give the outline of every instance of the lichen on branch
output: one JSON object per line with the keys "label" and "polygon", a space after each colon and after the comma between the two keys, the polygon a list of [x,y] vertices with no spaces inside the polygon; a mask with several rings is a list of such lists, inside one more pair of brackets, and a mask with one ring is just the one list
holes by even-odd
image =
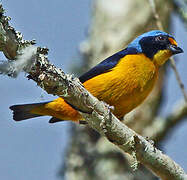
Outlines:
{"label": "lichen on branch", "polygon": [[[67,102],[80,109],[82,115],[90,126],[95,129],[106,138],[125,152],[130,154],[137,158],[137,161],[143,164],[159,177],[163,179],[181,180],[186,178],[186,175],[183,169],[170,158],[157,149],[143,137],[139,135],[117,119],[111,112],[109,106],[105,103],[92,96],[83,86],[80,82],[78,78],[76,78],[71,75],[67,75],[60,69],[51,64],[47,57],[47,50],[39,47],[32,46],[33,42],[24,41],[18,38],[17,32],[13,28],[9,26],[8,21],[5,21],[6,17],[2,14],[0,21],[0,37],[1,50],[9,60],[10,64],[15,61],[15,66],[12,65],[10,69],[13,69],[9,72],[17,72],[17,74],[22,71],[28,72],[28,78],[33,80],[43,89],[50,94],[57,95],[64,98]],[[1,5],[0,12],[3,12]],[[20,65],[20,69],[16,66]],[[8,67],[6,71],[10,71]]]}

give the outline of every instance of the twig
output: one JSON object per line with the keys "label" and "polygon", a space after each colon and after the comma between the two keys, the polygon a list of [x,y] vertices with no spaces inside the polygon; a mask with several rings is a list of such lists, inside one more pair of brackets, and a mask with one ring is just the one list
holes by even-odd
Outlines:
{"label": "twig", "polygon": [[184,97],[184,99],[187,105],[187,95],[186,91],[184,87],[184,85],[176,68],[176,64],[175,63],[174,58],[170,58],[170,60],[171,66],[174,71],[177,81],[182,92]]}
{"label": "twig", "polygon": [[[29,77],[33,80],[42,88],[49,93],[63,97],[68,102],[82,110],[90,113],[82,113],[82,115],[86,120],[90,126],[105,136],[125,152],[132,154],[143,164],[153,171],[156,175],[160,177],[164,180],[168,179],[177,180],[184,180],[186,177],[184,170],[170,158],[154,147],[147,141],[141,136],[136,133],[118,120],[109,110],[105,103],[100,102],[87,91],[80,83],[78,79],[73,77],[69,75],[65,75],[63,71],[57,68],[48,61],[46,54],[46,49],[37,48],[37,54],[35,54],[35,51],[30,52],[28,60],[29,67],[30,67],[30,58],[34,59],[32,68],[28,68],[24,68],[29,75]],[[17,39],[16,32],[12,31],[8,33],[7,25],[4,25],[0,18],[0,24],[2,28],[3,26],[3,31],[0,30],[0,37],[9,36],[10,39],[12,39],[11,43],[15,43],[19,42]],[[0,43],[8,48],[12,47],[7,46],[7,42],[0,38]],[[16,52],[11,51],[11,54],[18,54],[16,50]],[[10,53],[7,48],[7,53]]]}
{"label": "twig", "polygon": [[174,10],[178,13],[185,25],[187,28],[187,0],[184,0],[183,2],[175,0],[170,0],[171,2],[174,6]]}
{"label": "twig", "polygon": [[148,137],[153,140],[154,140],[155,143],[159,142],[164,138],[165,138],[167,134],[171,132],[170,130],[177,124],[183,120],[187,117],[187,108],[186,103],[178,104],[177,104],[174,109],[165,119],[161,118],[155,118],[152,124],[144,129],[143,136]]}
{"label": "twig", "polygon": [[[181,79],[176,67],[175,63],[174,58],[171,57],[170,60],[171,66],[174,71],[177,81],[182,92],[184,97],[185,102],[187,103],[187,94]],[[159,14],[157,12],[155,2],[154,0],[149,0],[151,6],[156,22],[158,28],[163,31],[164,29],[159,17]]]}

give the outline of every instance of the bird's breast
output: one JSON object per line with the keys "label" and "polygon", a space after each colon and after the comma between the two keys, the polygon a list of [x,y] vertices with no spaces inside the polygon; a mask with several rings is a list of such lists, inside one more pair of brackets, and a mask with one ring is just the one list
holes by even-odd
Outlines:
{"label": "bird's breast", "polygon": [[134,55],[127,55],[119,61],[119,62],[114,68],[107,72],[99,75],[89,80],[84,83],[85,88],[89,91],[100,100],[104,101],[109,104],[115,107],[114,112],[115,116],[121,117],[133,109],[141,103],[148,95],[152,89],[154,85],[157,78],[157,74],[158,70],[156,66],[154,65],[152,61],[142,54],[138,54]]}

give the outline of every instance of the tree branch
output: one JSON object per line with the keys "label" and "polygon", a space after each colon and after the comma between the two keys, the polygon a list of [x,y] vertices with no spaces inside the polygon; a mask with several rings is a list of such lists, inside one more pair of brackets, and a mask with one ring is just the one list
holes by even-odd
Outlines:
{"label": "tree branch", "polygon": [[[22,43],[18,38],[16,31],[12,28],[11,32],[7,21],[3,20],[7,18],[2,15],[0,22],[0,43],[2,46],[2,50],[6,57],[10,59],[15,59],[15,63],[16,62],[24,57],[23,56],[28,58],[28,63],[24,62],[24,64],[21,69],[29,74],[28,78],[33,80],[43,89],[50,94],[57,95],[64,98],[67,102],[77,107],[83,111],[88,113],[82,113],[82,115],[91,127],[97,130],[101,134],[106,136],[111,142],[115,144],[124,151],[136,157],[138,161],[143,164],[154,172],[158,176],[164,180],[168,179],[176,180],[181,180],[187,177],[183,169],[170,158],[157,149],[151,144],[147,141],[141,136],[136,133],[118,120],[110,111],[110,107],[103,102],[99,101],[88,92],[82,85],[77,78],[70,75],[65,75],[63,71],[57,68],[49,62],[46,55],[47,49],[37,48],[37,53],[34,49],[32,45],[31,47],[32,42],[28,43]],[[26,55],[23,53],[27,53],[31,53]],[[27,45],[27,48],[22,48]],[[1,10],[3,12],[2,7]],[[8,41],[5,39],[9,39]],[[33,51],[29,51],[32,49]]]}

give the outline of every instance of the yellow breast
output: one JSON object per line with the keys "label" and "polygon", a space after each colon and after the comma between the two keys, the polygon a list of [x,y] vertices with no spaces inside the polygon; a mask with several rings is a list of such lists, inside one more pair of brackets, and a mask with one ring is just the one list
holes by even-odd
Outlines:
{"label": "yellow breast", "polygon": [[85,88],[89,91],[100,100],[104,101],[110,105],[114,106],[115,108],[113,113],[119,118],[123,117],[127,113],[140,104],[148,95],[152,89],[155,83],[157,76],[158,69],[151,60],[142,54],[138,54],[134,55],[127,55],[119,61],[119,63],[110,71],[103,74],[97,76],[89,80],[84,83]]}

